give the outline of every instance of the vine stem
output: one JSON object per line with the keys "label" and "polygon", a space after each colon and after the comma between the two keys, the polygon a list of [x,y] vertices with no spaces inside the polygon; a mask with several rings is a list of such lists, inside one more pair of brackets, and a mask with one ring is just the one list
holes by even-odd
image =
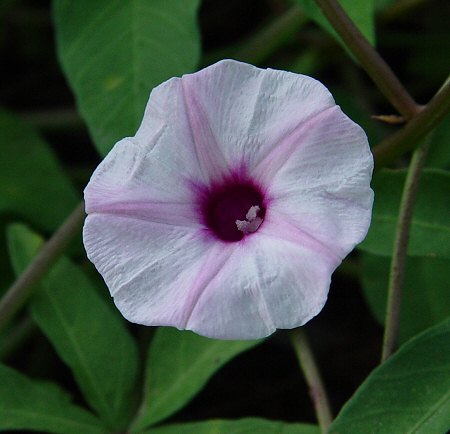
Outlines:
{"label": "vine stem", "polygon": [[395,350],[398,338],[402,292],[410,231],[412,216],[420,179],[430,143],[432,137],[428,136],[425,140],[422,146],[416,149],[413,155],[406,178],[401,199],[399,215],[396,231],[396,235],[390,269],[388,288],[388,295],[385,322],[385,329],[384,333],[381,360],[382,362],[389,358]]}
{"label": "vine stem", "polygon": [[16,350],[22,346],[30,337],[36,330],[36,325],[34,321],[28,315],[20,319],[14,327],[9,330],[2,340],[2,344],[0,348],[0,360],[4,361],[9,357],[14,354]]}
{"label": "vine stem", "polygon": [[384,166],[406,152],[413,150],[416,145],[430,132],[437,126],[450,111],[450,76],[428,104],[401,129],[389,136],[372,149],[377,169]]}
{"label": "vine stem", "polygon": [[430,0],[398,0],[395,2],[390,4],[383,8],[383,10],[379,13],[378,17],[383,21],[387,22],[392,21],[397,18],[402,16],[406,13],[423,5],[427,3]]}
{"label": "vine stem", "polygon": [[43,246],[35,258],[9,289],[0,301],[0,329],[1,331],[17,311],[25,302],[30,297],[35,286],[46,273],[63,252],[68,243],[81,227],[84,217],[84,202],[81,202],[75,209],[61,226]]}
{"label": "vine stem", "polygon": [[51,132],[63,131],[70,129],[80,130],[86,127],[81,117],[74,108],[61,108],[57,109],[48,110],[50,109],[35,111],[21,113],[21,117],[28,123],[32,125],[36,129]]}
{"label": "vine stem", "polygon": [[344,10],[336,0],[315,0],[316,4],[319,6],[330,23],[345,43],[347,47],[356,58],[383,94],[399,112],[408,119],[412,117],[419,112],[421,107],[414,101],[389,66],[371,45],[349,17]]}
{"label": "vine stem", "polygon": [[326,433],[333,419],[329,402],[325,388],[316,362],[304,329],[298,328],[291,331],[291,339],[292,343],[307,384],[309,388],[310,394],[315,410],[316,414],[322,433]]}
{"label": "vine stem", "polygon": [[[436,126],[450,110],[450,85],[448,81],[423,110],[417,105],[404,88],[390,68],[371,46],[335,0],[314,0],[322,9],[332,25],[346,43],[349,48],[384,94],[399,111],[403,115],[411,119],[405,127],[373,148],[374,155],[377,169],[384,166],[400,155],[414,148],[418,138],[422,138]],[[10,319],[31,294],[33,287],[45,274],[53,263],[64,250],[65,246],[76,233],[84,218],[83,205],[81,203],[43,247],[38,255],[23,273],[11,287],[0,301],[0,330],[4,327]],[[280,26],[284,29],[291,29],[302,24],[303,19],[298,9],[293,8],[273,26]]]}
{"label": "vine stem", "polygon": [[336,0],[315,0],[316,4],[320,7],[330,23],[343,40],[348,48],[358,60],[380,90],[398,111],[409,120],[405,127],[388,137],[372,149],[377,170],[388,164],[404,153],[413,150],[422,139],[437,126],[450,111],[450,82],[449,78],[425,107],[418,105],[405,89],[391,69],[355,25]]}

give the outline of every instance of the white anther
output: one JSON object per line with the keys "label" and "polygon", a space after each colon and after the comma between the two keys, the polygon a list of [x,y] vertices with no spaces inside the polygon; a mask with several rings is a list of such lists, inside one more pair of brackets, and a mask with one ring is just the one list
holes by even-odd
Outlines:
{"label": "white anther", "polygon": [[248,234],[254,232],[258,229],[262,222],[262,218],[257,217],[257,213],[261,210],[259,206],[255,205],[250,208],[246,215],[246,220],[242,221],[240,220],[236,220],[237,229],[245,234]]}

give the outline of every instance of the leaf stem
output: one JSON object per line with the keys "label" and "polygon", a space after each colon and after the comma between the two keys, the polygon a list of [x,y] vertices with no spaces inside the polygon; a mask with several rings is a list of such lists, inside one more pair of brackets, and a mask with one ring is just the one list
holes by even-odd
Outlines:
{"label": "leaf stem", "polygon": [[367,73],[372,79],[383,94],[400,113],[409,119],[419,111],[420,107],[412,98],[388,65],[366,39],[336,0],[315,0],[316,4],[319,6],[330,23],[343,40],[348,48],[360,63]]}
{"label": "leaf stem", "polygon": [[7,329],[1,343],[0,352],[0,360],[5,360],[15,353],[15,351],[22,346],[27,339],[31,336],[36,329],[36,323],[28,316],[24,316],[26,317],[20,319],[16,325],[15,323],[13,328]]}
{"label": "leaf stem", "polygon": [[400,204],[399,216],[397,225],[390,271],[388,287],[388,296],[385,321],[385,328],[383,340],[382,356],[381,361],[385,361],[394,352],[398,338],[402,292],[405,266],[406,262],[411,222],[421,174],[423,167],[425,163],[431,137],[429,135],[420,147],[413,154],[405,182]]}
{"label": "leaf stem", "polygon": [[32,125],[35,129],[47,131],[51,132],[69,130],[80,130],[86,127],[82,119],[75,109],[69,108],[61,108],[59,109],[51,109],[27,112],[21,113],[21,117],[28,123]]}
{"label": "leaf stem", "polygon": [[394,20],[415,9],[429,2],[429,0],[398,0],[395,2],[390,4],[383,9],[378,15],[379,19],[385,22],[389,22]]}
{"label": "leaf stem", "polygon": [[310,392],[311,397],[322,433],[326,432],[331,424],[333,418],[325,388],[316,362],[311,348],[305,332],[302,328],[298,328],[291,331],[291,340],[300,365]]}
{"label": "leaf stem", "polygon": [[372,149],[374,156],[376,167],[378,169],[386,165],[401,155],[409,151],[413,150],[422,139],[437,126],[450,111],[450,79],[447,79],[441,88],[424,108],[407,123],[404,127],[388,137]]}
{"label": "leaf stem", "polygon": [[84,201],[75,208],[75,209],[61,226],[43,246],[36,257],[12,285],[0,301],[0,331],[9,321],[30,296],[35,286],[46,273],[63,252],[68,243],[80,228],[84,218]]}

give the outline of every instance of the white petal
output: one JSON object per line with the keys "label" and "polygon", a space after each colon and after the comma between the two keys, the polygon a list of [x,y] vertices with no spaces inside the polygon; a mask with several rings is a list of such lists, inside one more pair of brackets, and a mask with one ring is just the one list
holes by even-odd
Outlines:
{"label": "white petal", "polygon": [[[215,137],[215,132],[212,130],[202,106],[197,102],[196,89],[192,89],[190,82],[184,78],[171,78],[152,90],[141,125],[135,136],[135,140],[144,145],[147,150],[151,150],[153,157],[164,163],[169,161],[171,167],[184,174],[192,180],[206,183],[212,178],[217,178],[218,173],[226,172],[226,166],[222,151],[219,146]],[[159,140],[154,141],[155,131],[162,130]]]}
{"label": "white petal", "polygon": [[[360,128],[343,115],[324,86],[312,78],[281,71],[263,70],[234,61],[223,61],[195,74],[169,80],[153,90],[143,121],[135,137],[119,142],[96,170],[85,192],[86,208],[89,215],[84,226],[84,240],[88,255],[103,276],[119,309],[131,321],[148,325],[169,325],[193,330],[202,335],[225,339],[249,339],[267,336],[277,328],[292,328],[303,324],[319,312],[326,300],[331,274],[344,256],[365,236],[369,225],[373,196],[369,186],[373,163],[366,137]],[[223,242],[211,236],[204,226],[196,190],[218,182],[243,166],[251,180],[261,186],[266,194],[264,221],[247,212],[247,221],[235,221],[247,235],[242,241],[234,243]]]}
{"label": "white petal", "polygon": [[318,81],[309,77],[284,71],[257,68],[251,65],[231,60],[223,60],[194,74],[184,75],[182,79],[191,94],[195,95],[196,107],[200,108],[206,125],[214,134],[214,138],[230,167],[238,167],[243,163],[251,169],[256,164],[284,137],[290,134],[294,129],[319,113],[334,105],[334,101],[328,90]]}
{"label": "white petal", "polygon": [[86,213],[98,213],[115,215],[130,216],[146,220],[184,226],[201,226],[195,200],[195,192],[184,177],[172,166],[170,161],[163,163],[152,155],[145,146],[137,143],[132,139],[124,139],[117,144],[97,168],[85,190]]}
{"label": "white petal", "polygon": [[264,222],[260,230],[238,245],[236,249],[198,299],[187,324],[187,328],[205,336],[223,339],[252,339],[264,337],[274,332],[278,328],[292,328],[302,325],[313,317],[322,309],[327,297],[332,272],[341,261],[335,255],[327,255],[278,236],[279,231],[275,228],[272,235],[271,225]]}
{"label": "white petal", "polygon": [[337,107],[328,110],[314,119],[287,140],[275,148],[272,155],[253,171],[252,175],[269,186],[268,193],[271,198],[268,212],[274,216],[283,217],[288,222],[302,231],[311,235],[343,258],[365,237],[370,224],[373,199],[373,192],[370,188],[370,181],[373,168],[373,159],[363,130],[342,113]]}
{"label": "white petal", "polygon": [[[215,249],[208,236],[198,230],[112,215],[92,214],[87,217],[83,232],[84,242],[89,258],[95,265],[104,278],[117,306],[123,315],[132,322],[148,325],[170,325],[183,329],[196,299],[198,287],[201,283],[195,284],[201,272],[206,273],[210,270],[214,275],[214,267],[220,267],[220,258],[228,253],[225,245]],[[218,264],[206,267],[209,258],[213,258]]]}
{"label": "white petal", "polygon": [[121,313],[130,321],[146,325],[168,325],[182,329],[187,328],[205,336],[223,339],[255,339],[269,335],[279,328],[291,328],[304,324],[319,312],[326,300],[331,274],[340,261],[337,257],[297,244],[296,235],[285,226],[278,230],[279,222],[270,222],[264,225],[265,230],[259,231],[241,243],[212,243],[200,233],[181,228],[121,217],[94,214],[87,217],[84,229],[84,240],[88,255],[104,278]]}

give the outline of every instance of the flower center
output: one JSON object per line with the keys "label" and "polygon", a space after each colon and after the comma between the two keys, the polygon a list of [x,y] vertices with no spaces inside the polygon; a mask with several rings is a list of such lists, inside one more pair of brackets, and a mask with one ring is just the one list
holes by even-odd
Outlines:
{"label": "flower center", "polygon": [[224,241],[232,242],[241,240],[244,236],[252,233],[258,230],[264,219],[265,214],[264,199],[263,195],[257,187],[248,182],[243,183],[231,183],[210,189],[202,207],[206,225],[214,232],[216,236]]}

